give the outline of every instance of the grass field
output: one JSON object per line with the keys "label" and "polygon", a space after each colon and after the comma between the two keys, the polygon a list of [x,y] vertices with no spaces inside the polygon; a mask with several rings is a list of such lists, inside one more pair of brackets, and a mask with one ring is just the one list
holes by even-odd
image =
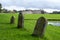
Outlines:
{"label": "grass field", "polygon": [[[33,33],[34,27],[36,23],[36,20],[24,20],[24,29],[17,29],[17,25],[18,15],[19,14],[0,14],[0,40],[60,40],[60,27],[49,25],[48,24],[46,28],[45,37],[43,39],[36,37],[32,37],[31,34]],[[41,16],[43,16],[48,19],[60,19],[60,14],[24,14],[24,19],[37,19]],[[15,17],[15,24],[8,24],[10,23],[10,19],[12,15],[16,16]]]}

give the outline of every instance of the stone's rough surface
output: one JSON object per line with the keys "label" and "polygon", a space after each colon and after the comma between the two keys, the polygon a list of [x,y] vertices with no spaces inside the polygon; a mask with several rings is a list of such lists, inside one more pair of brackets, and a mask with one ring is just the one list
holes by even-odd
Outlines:
{"label": "stone's rough surface", "polygon": [[37,21],[34,31],[32,35],[33,36],[43,37],[44,35],[45,28],[47,24],[47,20],[43,17],[40,17]]}
{"label": "stone's rough surface", "polygon": [[18,18],[18,28],[23,28],[24,26],[24,18],[22,12],[20,11]]}
{"label": "stone's rough surface", "polygon": [[14,24],[15,23],[15,19],[13,15],[10,20],[10,24]]}

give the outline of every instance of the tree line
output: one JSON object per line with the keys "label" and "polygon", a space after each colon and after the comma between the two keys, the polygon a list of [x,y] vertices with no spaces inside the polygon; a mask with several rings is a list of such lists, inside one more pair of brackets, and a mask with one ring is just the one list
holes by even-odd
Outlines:
{"label": "tree line", "polygon": [[[4,7],[2,10],[2,4],[0,2],[0,13],[17,13],[21,11],[13,10],[13,11],[5,9]],[[47,13],[43,10],[41,10],[41,12],[42,14]]]}
{"label": "tree line", "polygon": [[4,8],[2,8],[2,4],[0,2],[0,13],[17,13],[19,11],[15,10],[11,11],[12,10],[8,10]]}

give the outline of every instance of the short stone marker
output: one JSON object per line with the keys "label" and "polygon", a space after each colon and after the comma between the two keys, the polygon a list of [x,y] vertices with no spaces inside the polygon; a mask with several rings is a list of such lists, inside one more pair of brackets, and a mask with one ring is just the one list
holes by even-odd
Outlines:
{"label": "short stone marker", "polygon": [[15,19],[13,15],[10,20],[10,24],[14,24],[15,23]]}
{"label": "short stone marker", "polygon": [[24,26],[24,18],[21,10],[18,17],[18,28],[23,28]]}
{"label": "short stone marker", "polygon": [[32,35],[33,36],[37,36],[43,38],[44,36],[45,26],[46,28],[47,23],[47,19],[43,18],[45,17],[40,17],[37,21],[34,31]]}

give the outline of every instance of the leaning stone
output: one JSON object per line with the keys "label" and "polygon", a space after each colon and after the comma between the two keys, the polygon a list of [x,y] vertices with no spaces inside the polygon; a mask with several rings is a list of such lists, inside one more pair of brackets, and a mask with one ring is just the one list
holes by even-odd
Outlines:
{"label": "leaning stone", "polygon": [[23,28],[24,26],[24,18],[21,10],[18,17],[18,28]]}
{"label": "leaning stone", "polygon": [[44,36],[45,26],[46,28],[47,23],[47,19],[43,17],[40,17],[37,21],[36,25],[35,26],[34,32],[33,32],[32,36],[37,36],[43,38]]}
{"label": "leaning stone", "polygon": [[10,24],[14,24],[15,23],[15,19],[13,15],[10,20]]}

